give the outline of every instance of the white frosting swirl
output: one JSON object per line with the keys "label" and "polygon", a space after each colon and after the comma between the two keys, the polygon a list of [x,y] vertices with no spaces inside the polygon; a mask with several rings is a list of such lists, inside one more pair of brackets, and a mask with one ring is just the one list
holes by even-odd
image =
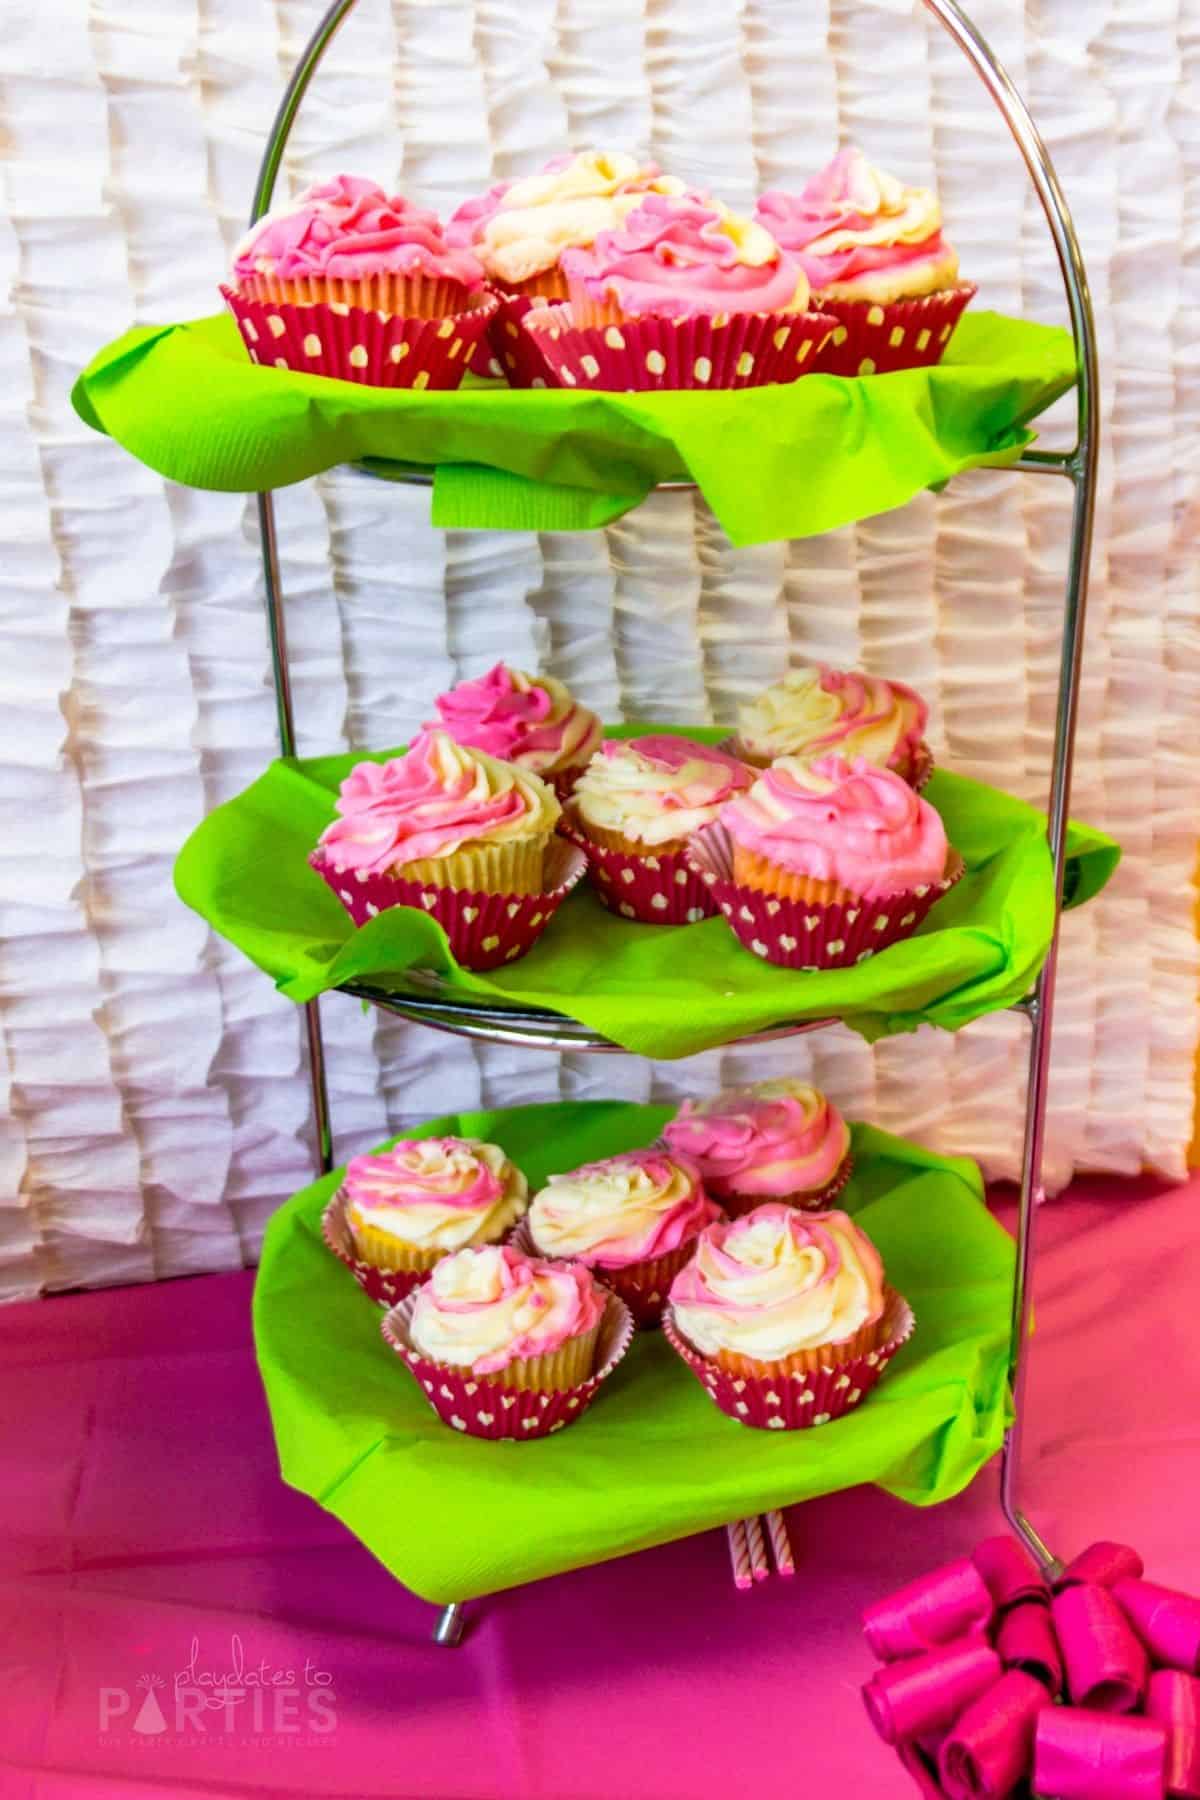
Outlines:
{"label": "white frosting swirl", "polygon": [[498,1146],[473,1139],[449,1138],[403,1139],[387,1151],[356,1157],[348,1164],[342,1188],[351,1225],[380,1229],[414,1246],[451,1252],[471,1243],[495,1241],[525,1210],[528,1189],[526,1179]]}
{"label": "white frosting swirl", "polygon": [[723,1350],[766,1362],[779,1361],[797,1352],[840,1343],[883,1315],[883,1264],[869,1239],[843,1211],[807,1213],[773,1201],[727,1224],[714,1225],[701,1235],[694,1258],[673,1281],[669,1298],[679,1330],[702,1355],[713,1356]]}
{"label": "white frosting swirl", "polygon": [[738,743],[746,754],[770,760],[787,755],[812,759],[833,751],[850,758],[861,755],[877,767],[892,767],[904,774],[911,765],[927,725],[928,709],[921,697],[906,684],[856,672],[841,672],[822,665],[797,668],[738,710]]}
{"label": "white frosting swirl", "polygon": [[600,1266],[625,1267],[672,1252],[721,1214],[703,1192],[692,1164],[653,1149],[616,1156],[569,1172],[553,1175],[531,1202],[527,1225],[538,1252],[555,1257],[577,1257]]}
{"label": "white frosting swirl", "polygon": [[754,773],[728,754],[687,739],[664,734],[622,741],[608,740],[591,760],[575,787],[573,802],[582,823],[619,833],[651,849],[679,840],[715,819],[722,804],[752,783]]}
{"label": "white frosting swirl", "polygon": [[442,1259],[416,1297],[408,1330],[414,1349],[437,1362],[470,1369],[479,1375],[496,1372],[515,1360],[552,1353],[568,1340],[596,1328],[604,1314],[605,1293],[581,1264],[553,1264],[526,1257],[506,1245],[462,1250]]}

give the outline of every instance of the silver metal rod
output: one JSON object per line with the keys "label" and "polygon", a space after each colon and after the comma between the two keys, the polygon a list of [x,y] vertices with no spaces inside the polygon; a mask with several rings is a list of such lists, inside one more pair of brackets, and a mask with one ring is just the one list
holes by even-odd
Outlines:
{"label": "silver metal rod", "polygon": [[440,1647],[455,1647],[460,1643],[463,1633],[465,1621],[463,1603],[450,1603],[439,1614],[433,1633],[433,1642]]}
{"label": "silver metal rod", "polygon": [[1030,450],[1026,451],[1012,463],[1002,466],[1019,472],[1051,474],[1072,478],[1075,473],[1075,453]]}
{"label": "silver metal rod", "polygon": [[[270,491],[257,494],[257,513],[261,544],[266,609],[278,731],[282,756],[294,757],[296,745],[293,702],[273,500]],[[324,1175],[333,1167],[333,1138],[319,1000],[314,998],[305,1005],[305,1030],[318,1169]]]}
{"label": "silver metal rod", "polygon": [[284,151],[298,110],[310,83],[340,24],[355,4],[355,0],[334,0],[318,24],[303,51],[282,98],[271,127],[258,175],[249,221],[252,225],[269,210]]}
{"label": "silver metal rod", "polygon": [[1094,318],[1082,254],[1073,222],[1045,145],[1023,101],[981,35],[953,0],[924,0],[972,64],[1005,119],[1029,171],[1053,238],[1066,293],[1076,356],[1076,446],[1069,454],[1029,451],[1016,464],[1030,471],[1060,473],[1073,480],[1074,493],[1047,832],[1053,867],[1055,927],[1048,953],[1028,1009],[1031,1025],[1016,1264],[1011,1323],[1009,1377],[1015,1420],[1006,1436],[1001,1463],[1001,1505],[1009,1523],[1045,1567],[1056,1566],[1053,1554],[1020,1510],[1020,1475],[1028,1367],[1031,1292],[1036,1243],[1037,1206],[1043,1194],[1042,1173],[1053,1009],[1064,876],[1066,836],[1095,503],[1098,444],[1098,371]]}

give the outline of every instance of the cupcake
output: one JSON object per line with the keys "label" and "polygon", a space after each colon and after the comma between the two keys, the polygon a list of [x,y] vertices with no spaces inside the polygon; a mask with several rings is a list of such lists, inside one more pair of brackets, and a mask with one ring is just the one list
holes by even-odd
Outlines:
{"label": "cupcake", "polygon": [[486,291],[482,266],[470,252],[449,246],[436,216],[364,179],[344,175],[306,189],[298,198],[261,218],[241,240],[234,255],[232,287],[222,288],[255,362],[376,385],[445,388],[456,387],[497,305]]}
{"label": "cupcake", "polygon": [[527,950],[583,870],[584,858],[554,835],[561,809],[552,789],[539,779],[483,752],[457,745],[445,731],[420,733],[406,754],[382,763],[362,762],[343,780],[335,807],[339,816],[323,831],[311,863],[362,927],[386,907],[404,905],[422,908],[444,926],[457,959],[470,969],[496,966]]}
{"label": "cupcake", "polygon": [[896,774],[857,756],[852,763],[832,754],[808,763],[796,757],[779,758],[750,788],[727,803],[716,822],[689,841],[688,854],[740,941],[756,955],[791,968],[818,970],[851,966],[915,931],[931,907],[962,873],[962,859],[948,846],[940,815]]}
{"label": "cupcake", "polygon": [[822,371],[843,375],[860,375],[938,363],[975,287],[958,281],[958,257],[942,234],[940,205],[932,191],[910,187],[872,167],[857,148],[844,149],[796,195],[772,190],[761,197],[754,217],[797,259],[812,286],[814,303],[838,322],[821,363]]}
{"label": "cupcake", "polygon": [[548,1435],[579,1416],[628,1347],[633,1325],[626,1308],[579,1263],[551,1262],[525,1256],[509,1245],[460,1249],[439,1261],[428,1280],[385,1315],[383,1337],[407,1362],[432,1407],[450,1428],[475,1436],[517,1439]]}
{"label": "cupcake", "polygon": [[562,683],[549,676],[533,677],[498,661],[484,676],[460,683],[435,701],[440,720],[427,723],[427,729],[441,728],[458,743],[485,752],[549,782],[562,798],[569,794],[577,777],[602,742],[603,728],[597,716],[577,702]]}
{"label": "cupcake", "polygon": [[540,1256],[577,1260],[589,1266],[629,1307],[640,1324],[657,1324],[672,1276],[689,1260],[700,1232],[721,1215],[719,1207],[706,1195],[694,1166],[682,1158],[651,1148],[622,1154],[551,1177],[533,1199],[519,1235]]}
{"label": "cupcake", "polygon": [[912,1329],[912,1316],[904,1300],[886,1285],[882,1261],[868,1236],[841,1210],[808,1213],[771,1201],[732,1221],[712,1226],[701,1235],[693,1260],[673,1279],[664,1321],[665,1334],[723,1411],[747,1424],[782,1429],[825,1423],[858,1403]]}
{"label": "cupcake", "polygon": [[689,835],[716,818],[724,802],[750,785],[754,773],[724,751],[684,738],[665,734],[605,742],[579,778],[564,815],[563,831],[588,855],[590,875],[604,904],[623,917],[649,923],[690,924],[713,914],[714,907],[704,887],[689,867],[683,852]]}
{"label": "cupcake", "polygon": [[687,1099],[663,1131],[662,1140],[669,1152],[683,1155],[697,1167],[707,1192],[720,1203],[726,1213],[735,1218],[768,1200],[812,1209],[827,1205],[846,1183],[852,1167],[849,1130],[837,1109],[815,1087],[787,1078],[765,1081],[747,1089],[725,1092],[699,1104]]}
{"label": "cupcake", "polygon": [[615,389],[738,387],[791,381],[807,371],[834,322],[809,311],[809,283],[799,266],[762,227],[728,212],[721,204],[696,195],[672,196],[646,195],[619,227],[600,233],[591,249],[565,250],[561,261],[570,296],[568,306],[539,307],[526,314],[521,324],[540,346],[550,373],[565,385]]}
{"label": "cupcake", "polygon": [[798,668],[739,709],[737,733],[729,748],[745,762],[763,769],[782,755],[810,761],[828,753],[863,757],[875,766],[889,768],[919,789],[932,769],[932,754],[924,738],[929,710],[920,695],[902,683],[855,672],[843,672],[821,665]]}
{"label": "cupcake", "polygon": [[403,1139],[387,1150],[352,1158],[333,1205],[342,1211],[357,1258],[377,1268],[424,1274],[447,1254],[469,1246],[497,1242],[526,1210],[527,1182],[498,1146],[473,1139],[443,1137]]}
{"label": "cupcake", "polygon": [[495,184],[487,193],[460,206],[446,223],[447,242],[473,251],[502,302],[489,332],[494,366],[485,370],[476,359],[476,373],[503,374],[514,386],[546,385],[546,373],[540,353],[520,329],[520,321],[534,300],[562,300],[568,291],[559,260],[564,249],[591,246],[600,232],[619,225],[646,192],[683,193],[683,183],[662,174],[657,164],[620,152],[587,151],[553,157],[536,176]]}

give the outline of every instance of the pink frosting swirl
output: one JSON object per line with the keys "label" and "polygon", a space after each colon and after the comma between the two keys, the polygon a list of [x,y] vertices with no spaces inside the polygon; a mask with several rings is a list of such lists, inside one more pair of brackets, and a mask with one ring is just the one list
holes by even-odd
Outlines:
{"label": "pink frosting swirl", "polygon": [[[342,1188],[348,1202],[383,1208],[403,1208],[435,1200],[439,1205],[480,1211],[493,1204],[503,1191],[499,1178],[482,1158],[474,1154],[474,1145],[460,1138],[401,1140],[388,1151],[359,1155],[348,1162]],[[430,1151],[451,1160],[452,1167],[435,1165],[429,1158]]]}
{"label": "pink frosting swirl", "polygon": [[405,755],[384,763],[360,762],[343,781],[335,805],[339,816],[321,834],[320,842],[336,867],[379,873],[398,865],[450,855],[466,842],[508,840],[552,832],[561,809],[541,780],[481,753],[460,747],[442,731],[421,732]]}
{"label": "pink frosting swirl", "polygon": [[845,1342],[865,1324],[879,1320],[885,1303],[882,1261],[872,1242],[843,1211],[804,1212],[770,1201],[732,1222],[715,1224],[702,1234],[693,1259],[672,1281],[669,1300],[679,1327],[700,1353],[710,1356],[726,1350],[770,1363],[804,1349]]}
{"label": "pink frosting swirl", "polygon": [[454,740],[538,773],[567,765],[585,763],[602,741],[602,726],[595,714],[575,701],[563,684],[551,677],[536,679],[499,661],[483,677],[462,682],[435,700],[441,726]]}
{"label": "pink frosting swirl", "polygon": [[454,280],[473,290],[483,286],[483,267],[470,252],[449,246],[436,214],[417,208],[400,195],[390,196],[374,182],[344,174],[306,190],[289,205],[266,215],[243,237],[234,254],[233,273],[238,281],[260,274],[288,280],[310,277],[357,280],[381,274]]}
{"label": "pink frosting swirl", "polygon": [[716,204],[693,196],[676,197],[649,195],[618,229],[601,232],[592,248],[565,250],[560,265],[570,284],[577,284],[592,302],[614,301],[629,318],[646,314],[674,318],[721,313],[766,313],[805,309],[809,286],[798,264],[761,227],[735,217]]}
{"label": "pink frosting swirl", "polygon": [[505,1245],[463,1249],[440,1260],[428,1282],[421,1288],[411,1316],[410,1333],[413,1346],[436,1361],[470,1368],[474,1374],[492,1374],[519,1359],[551,1354],[565,1342],[595,1328],[603,1316],[607,1296],[583,1265],[532,1259]]}
{"label": "pink frosting swirl", "polygon": [[625,1153],[553,1176],[532,1201],[527,1219],[536,1248],[548,1255],[575,1258],[598,1267],[622,1268],[678,1250],[721,1214],[718,1206],[705,1194],[694,1166],[680,1157],[649,1149]]}
{"label": "pink frosting swirl", "polygon": [[736,845],[760,854],[786,870],[836,884],[863,898],[876,898],[935,882],[945,873],[948,846],[942,821],[936,811],[892,771],[877,768],[858,756],[852,764],[832,754],[809,764],[796,757],[780,758],[743,794],[722,809],[720,819]]}
{"label": "pink frosting swirl", "polygon": [[758,1089],[728,1092],[700,1104],[687,1100],[661,1133],[668,1150],[688,1157],[697,1164],[706,1188],[718,1199],[728,1197],[780,1198],[794,1194],[819,1194],[834,1179],[849,1149],[849,1130],[837,1109],[816,1088],[787,1080],[763,1083]]}
{"label": "pink frosting swirl", "polygon": [[[940,208],[929,190],[910,188],[872,168],[857,148],[849,147],[840,151],[826,168],[808,182],[798,196],[774,189],[760,197],[754,216],[802,266],[815,293],[838,292],[840,284],[850,284],[842,297],[855,297],[854,284],[860,284],[862,298],[887,298],[885,290],[873,293],[870,278],[884,272],[914,272],[924,264],[941,284],[950,285],[957,272],[957,258],[942,234]],[[930,283],[918,280],[913,292],[927,292]]]}

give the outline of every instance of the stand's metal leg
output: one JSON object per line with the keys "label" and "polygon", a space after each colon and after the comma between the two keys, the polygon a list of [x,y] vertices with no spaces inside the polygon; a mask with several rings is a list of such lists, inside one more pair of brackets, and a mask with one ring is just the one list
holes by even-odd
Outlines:
{"label": "stand's metal leg", "polygon": [[1019,1508],[1020,1462],[1024,1424],[1033,1267],[1038,1204],[1043,1197],[1042,1168],[1053,1005],[1059,946],[1058,920],[1062,902],[1066,836],[1093,517],[1096,443],[1094,415],[1083,412],[1081,445],[1073,467],[1074,500],[1047,838],[1053,859],[1056,925],[1052,942],[1028,1010],[1032,1021],[1018,1231],[1017,1270],[1013,1301],[1009,1378],[1015,1415],[1004,1445],[1001,1473],[1001,1504],[1007,1520],[1046,1569],[1057,1572],[1057,1560]]}
{"label": "stand's metal leg", "polygon": [[451,1603],[445,1607],[439,1615],[433,1634],[433,1642],[440,1647],[455,1647],[460,1643],[463,1633],[465,1620],[464,1603]]}
{"label": "stand's metal leg", "polygon": [[[274,510],[270,492],[257,495],[257,509],[261,543],[270,649],[277,714],[277,726],[282,756],[295,755],[294,717]],[[305,1006],[306,1041],[319,1173],[327,1173],[333,1166],[332,1132],[319,1002],[315,998]]]}

